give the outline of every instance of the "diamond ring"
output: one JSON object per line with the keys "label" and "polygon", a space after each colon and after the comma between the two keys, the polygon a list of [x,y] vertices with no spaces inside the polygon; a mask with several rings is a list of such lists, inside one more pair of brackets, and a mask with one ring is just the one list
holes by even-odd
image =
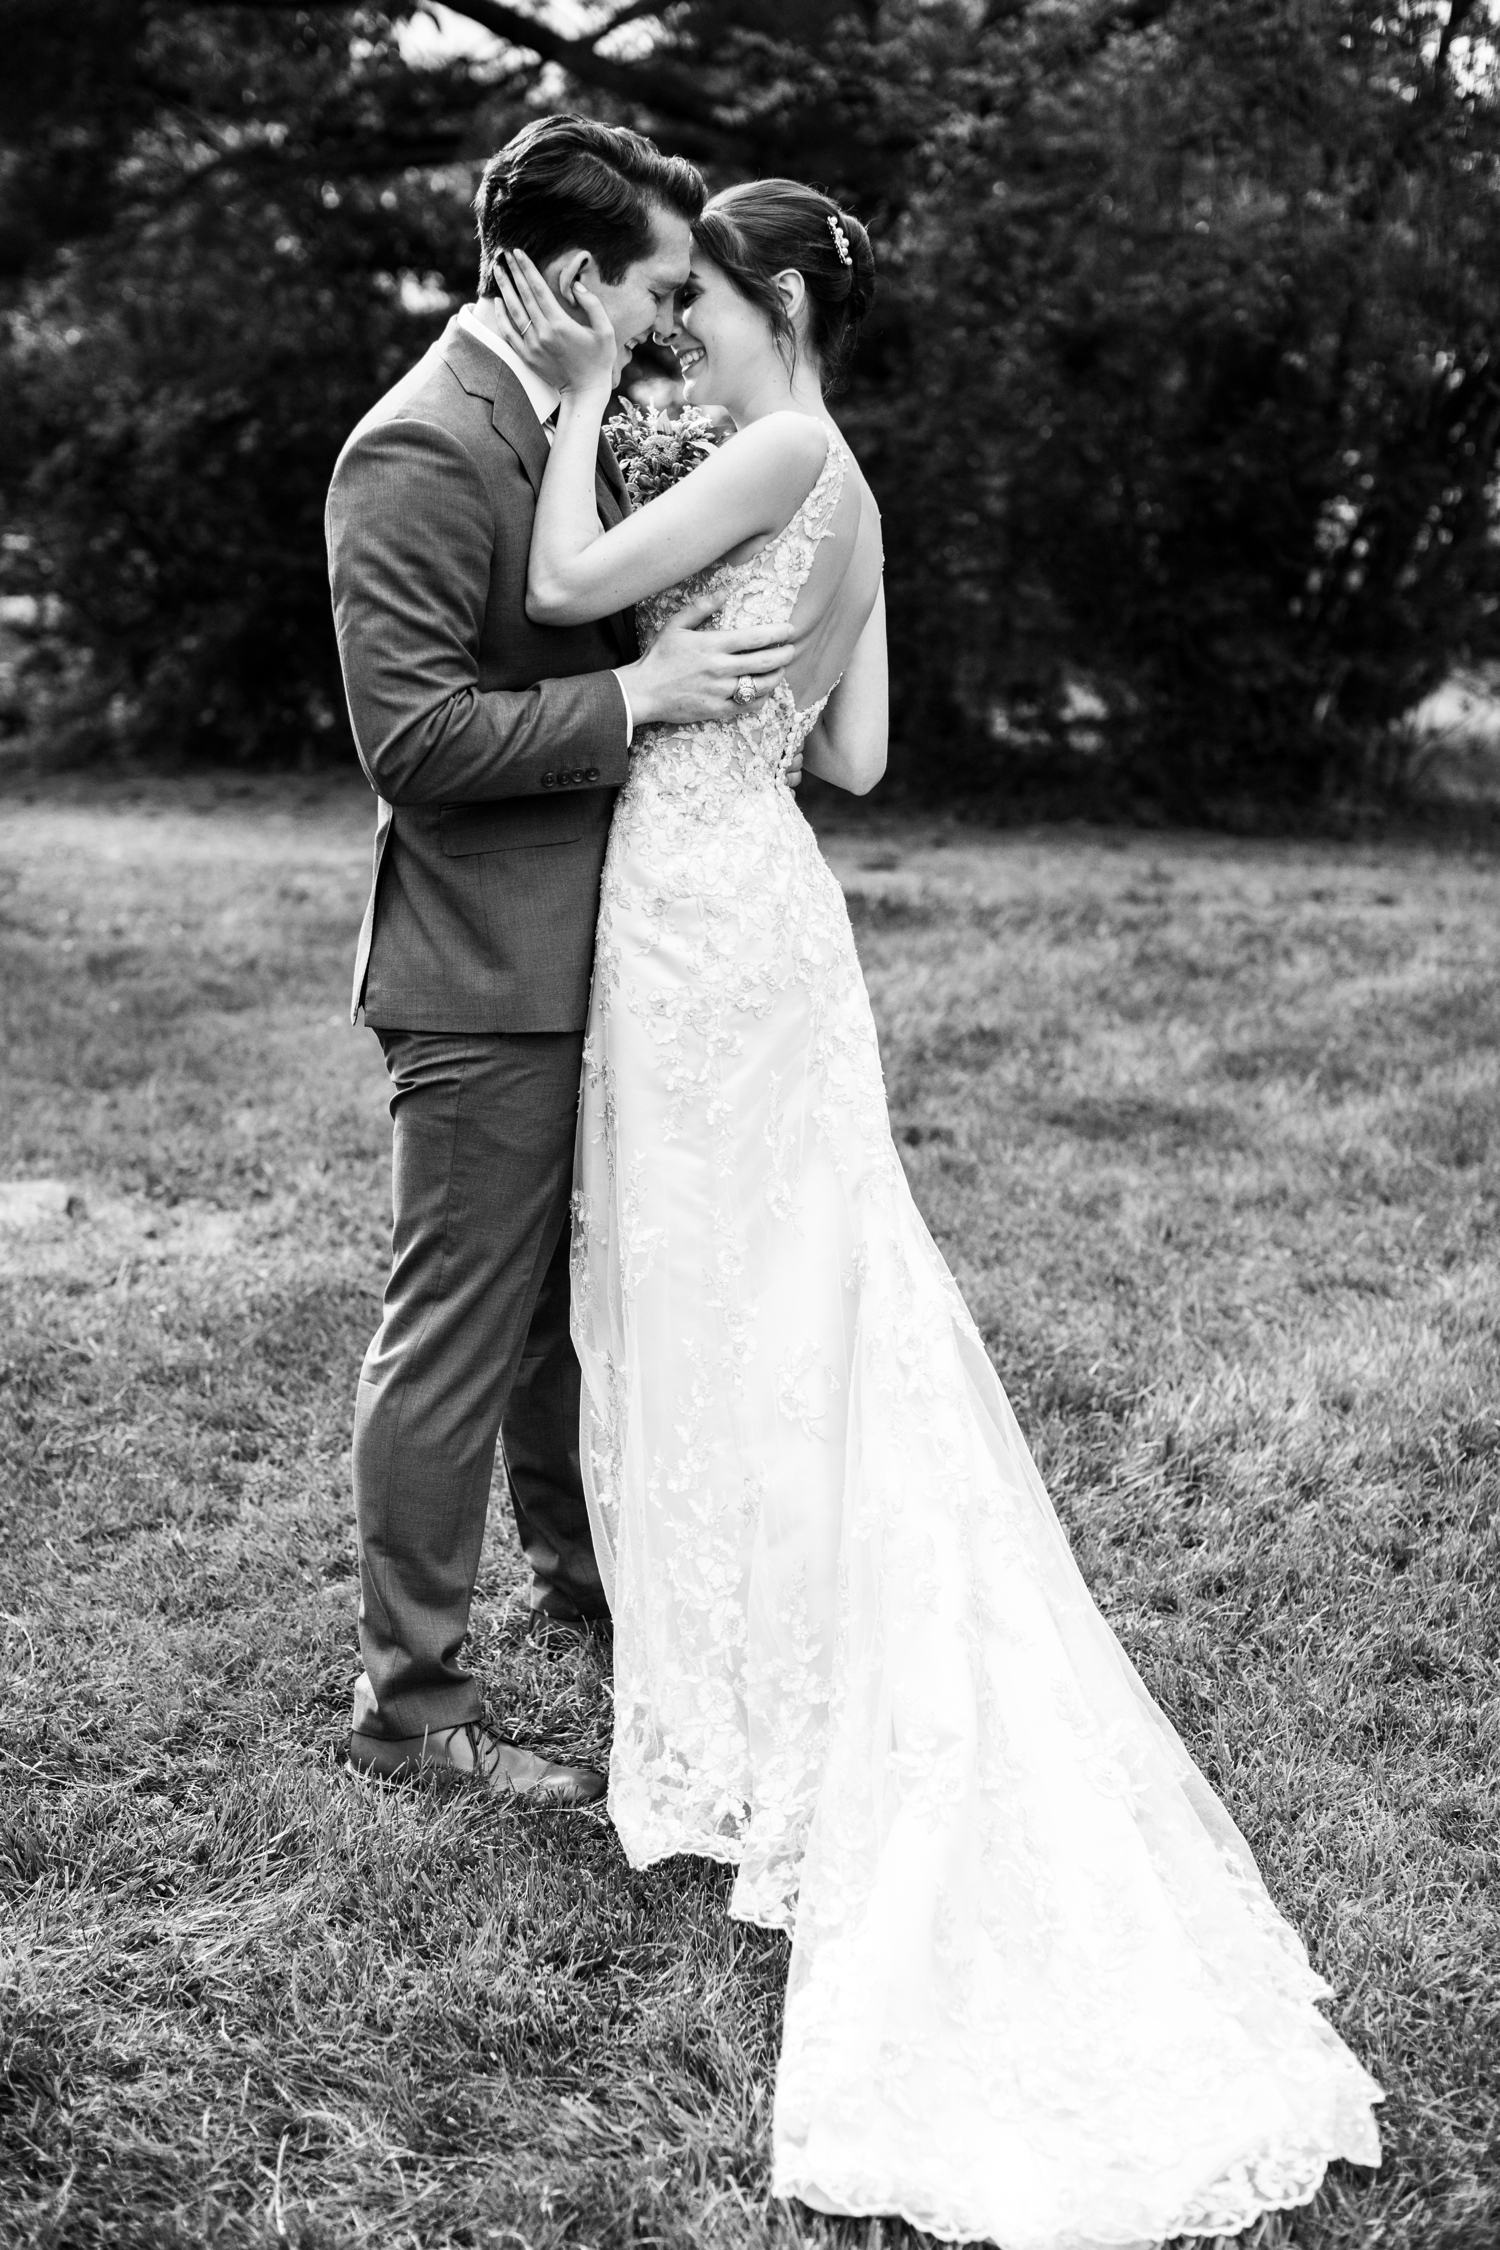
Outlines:
{"label": "diamond ring", "polygon": [[740,676],[733,694],[733,700],[745,706],[757,699],[758,683],[753,676],[748,674]]}

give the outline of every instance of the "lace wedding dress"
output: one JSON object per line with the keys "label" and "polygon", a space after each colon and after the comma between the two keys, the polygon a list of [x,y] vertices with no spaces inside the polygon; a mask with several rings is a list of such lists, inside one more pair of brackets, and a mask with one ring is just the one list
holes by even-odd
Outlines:
{"label": "lace wedding dress", "polygon": [[[595,1539],[615,1622],[615,1730],[608,1807],[633,1865],[687,1851],[736,1865],[731,1914],[794,1934],[774,2122],[774,2188],[826,2212],[895,2214],[948,2239],[993,2238],[1010,2250],[1080,2250],[1241,2229],[1265,2209],[1307,2201],[1334,2156],[1377,2164],[1376,2086],[1316,2011],[1326,1988],[1264,1890],[1250,1853],[1093,1606],[973,1322],[913,1203],[890,1133],[874,1027],[841,893],[781,776],[785,758],[815,722],[783,685],[765,707],[724,723],[644,729],[607,849],[577,1148],[572,1303],[584,1384],[583,1451]],[[839,506],[848,458],[836,440],[808,501],[768,548],[642,604],[643,642],[693,593],[713,588],[724,626],[787,621]]]}

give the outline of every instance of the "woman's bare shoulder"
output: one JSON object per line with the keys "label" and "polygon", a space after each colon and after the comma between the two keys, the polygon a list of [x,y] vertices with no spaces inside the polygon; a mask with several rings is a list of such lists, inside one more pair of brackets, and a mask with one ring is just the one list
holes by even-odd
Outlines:
{"label": "woman's bare shoulder", "polygon": [[722,449],[724,457],[733,455],[748,466],[815,477],[825,462],[832,437],[827,424],[812,415],[789,408],[773,411],[744,426]]}

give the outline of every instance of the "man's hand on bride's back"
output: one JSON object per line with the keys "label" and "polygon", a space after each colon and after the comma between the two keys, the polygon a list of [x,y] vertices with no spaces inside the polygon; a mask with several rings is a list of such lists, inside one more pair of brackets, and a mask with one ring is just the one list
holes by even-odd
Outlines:
{"label": "man's hand on bride's back", "polygon": [[643,658],[620,673],[637,725],[659,722],[685,724],[726,718],[758,705],[776,686],[795,650],[783,627],[760,627],[710,632],[704,625],[718,605],[714,596],[700,596],[686,604],[668,623]]}

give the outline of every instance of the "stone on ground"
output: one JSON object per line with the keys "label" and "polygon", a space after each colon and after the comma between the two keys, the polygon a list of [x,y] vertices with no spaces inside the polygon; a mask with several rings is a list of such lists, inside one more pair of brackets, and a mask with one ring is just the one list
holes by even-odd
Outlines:
{"label": "stone on ground", "polygon": [[65,1182],[45,1179],[0,1182],[0,1229],[24,1230],[75,1214],[81,1209],[81,1198]]}

